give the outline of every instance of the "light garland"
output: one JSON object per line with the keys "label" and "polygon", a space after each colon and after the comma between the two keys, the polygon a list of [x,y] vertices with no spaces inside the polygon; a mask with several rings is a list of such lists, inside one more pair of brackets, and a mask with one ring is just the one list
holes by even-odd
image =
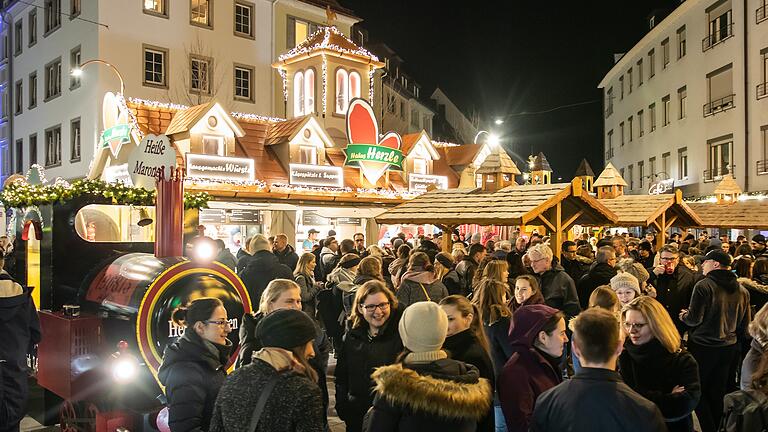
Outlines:
{"label": "light garland", "polygon": [[271,186],[270,191],[275,192],[271,189],[279,189],[300,192],[334,193],[352,193],[353,191],[350,187],[345,187],[340,188],[334,187],[313,186],[303,185],[294,185],[279,183],[273,183]]}
{"label": "light garland", "polygon": [[[357,46],[354,42],[349,39],[334,26],[326,26],[319,28],[316,32],[309,36],[306,40],[282,55],[278,56],[278,61],[286,61],[299,56],[308,55],[316,51],[323,50],[328,50],[340,53],[346,55],[353,55],[368,58],[374,61],[378,61],[378,57],[362,47],[357,47],[357,49],[351,50],[330,42],[331,35],[337,35],[353,46]],[[310,45],[311,41],[321,32],[324,32],[322,41]]]}
{"label": "light garland", "polygon": [[373,103],[374,91],[374,71],[373,67],[369,65],[369,101],[372,105]]}
{"label": "light garland", "polygon": [[259,121],[264,122],[277,123],[286,121],[286,119],[275,117],[266,116],[255,114],[249,113],[235,112],[230,113],[232,117],[238,120],[253,121]]}
{"label": "light garland", "polygon": [[[137,98],[130,98],[127,100],[133,104],[149,108],[173,111],[181,111],[190,108],[189,106],[181,104],[169,103],[148,100]],[[234,118],[240,120],[253,120],[273,122],[280,122],[285,121],[285,119],[276,117],[265,116],[251,113],[235,112],[228,113]],[[132,111],[129,111],[132,116]],[[138,124],[135,125],[138,129]]]}
{"label": "light garland", "polygon": [[324,53],[322,56],[322,113],[325,114],[327,106],[327,58]]}
{"label": "light garland", "polygon": [[432,140],[432,142],[433,146],[441,148],[450,147],[457,147],[461,145],[456,143],[440,141]]}
{"label": "light garland", "polygon": [[127,114],[132,128],[135,132],[139,142],[143,139],[144,135],[139,126],[138,121],[136,117],[133,112],[127,105],[126,99],[122,93],[118,93],[117,97],[117,101],[120,109],[125,111]]}
{"label": "light garland", "polygon": [[237,186],[242,187],[256,187],[260,189],[267,189],[267,184],[263,181],[257,179],[253,181],[248,181],[220,179],[199,178],[195,177],[186,177],[184,180],[185,184],[200,185],[207,185],[224,184]]}
{"label": "light garland", "polygon": [[[738,201],[742,202],[755,200],[762,201],[768,198],[768,194],[765,192],[750,192],[746,193],[739,194]],[[687,203],[700,203],[705,202],[716,203],[717,199],[715,195],[706,195],[708,196],[692,197],[685,197],[684,200]],[[727,201],[730,200],[730,197],[725,197]]]}
{"label": "light garland", "polygon": [[287,77],[287,71],[283,68],[278,67],[277,69],[280,76],[281,76],[282,82],[282,89],[285,103],[288,99]]}

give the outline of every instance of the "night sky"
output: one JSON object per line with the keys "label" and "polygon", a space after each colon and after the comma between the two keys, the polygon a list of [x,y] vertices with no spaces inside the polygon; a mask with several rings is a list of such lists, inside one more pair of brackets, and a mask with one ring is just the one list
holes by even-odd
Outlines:
{"label": "night sky", "polygon": [[[532,153],[544,152],[554,169],[553,182],[559,177],[570,180],[581,159],[586,156],[597,175],[602,167],[602,94],[596,87],[613,63],[613,54],[626,52],[648,32],[647,17],[657,8],[672,9],[680,0],[557,2],[517,1],[493,2],[456,2],[424,0],[340,0],[341,4],[353,10],[362,19],[372,42],[385,42],[403,58],[405,72],[422,85],[422,95],[429,95],[437,85],[465,112],[478,111],[482,129],[495,128],[502,137],[502,144],[511,152],[525,158]],[[490,124],[495,117],[515,113],[544,111],[560,106],[587,101],[594,103],[557,110],[546,114],[511,116],[501,127]]]}

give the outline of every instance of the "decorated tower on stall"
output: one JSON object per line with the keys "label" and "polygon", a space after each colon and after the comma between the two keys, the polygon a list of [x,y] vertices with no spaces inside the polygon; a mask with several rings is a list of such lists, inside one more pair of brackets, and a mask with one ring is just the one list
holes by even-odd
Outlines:
{"label": "decorated tower on stall", "polygon": [[476,171],[476,175],[481,176],[482,186],[482,191],[493,192],[499,190],[511,185],[516,185],[515,176],[521,174],[515,163],[501,147],[497,146],[485,159]]}
{"label": "decorated tower on stall", "polygon": [[595,175],[589,163],[586,159],[582,159],[582,160],[573,177],[582,180],[582,187],[589,192],[593,192],[593,188],[594,178]]}
{"label": "decorated tower on stall", "polygon": [[739,196],[743,193],[741,189],[731,174],[725,174],[722,179],[715,189],[714,192],[717,204],[732,204],[738,201]]}
{"label": "decorated tower on stall", "polygon": [[597,199],[606,199],[615,198],[624,194],[624,188],[628,185],[615,167],[609,162],[603,171],[593,185],[597,190]]}
{"label": "decorated tower on stall", "polygon": [[530,174],[531,184],[550,184],[552,171],[551,166],[542,151],[537,156],[533,157],[530,163],[531,172]]}

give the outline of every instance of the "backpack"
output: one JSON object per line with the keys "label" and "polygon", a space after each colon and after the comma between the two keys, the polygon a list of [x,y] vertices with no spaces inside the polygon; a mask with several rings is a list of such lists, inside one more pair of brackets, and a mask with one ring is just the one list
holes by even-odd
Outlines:
{"label": "backpack", "polygon": [[339,321],[339,317],[343,312],[344,308],[341,299],[336,293],[335,284],[331,283],[317,293],[317,312],[323,324],[328,336],[337,338],[343,336],[344,330]]}
{"label": "backpack", "polygon": [[720,432],[768,432],[768,396],[761,392],[756,390],[740,390],[729,394],[724,397],[724,412],[719,429]]}
{"label": "backpack", "polygon": [[[330,254],[326,253],[321,255],[321,259],[320,263],[326,276],[330,274],[336,267],[340,260],[340,256],[336,254]],[[323,259],[329,255],[331,255],[327,263],[323,263]]]}
{"label": "backpack", "polygon": [[321,249],[319,248],[312,252],[315,258],[317,265],[315,266],[314,273],[314,277],[316,281],[326,282],[327,275],[321,260]]}

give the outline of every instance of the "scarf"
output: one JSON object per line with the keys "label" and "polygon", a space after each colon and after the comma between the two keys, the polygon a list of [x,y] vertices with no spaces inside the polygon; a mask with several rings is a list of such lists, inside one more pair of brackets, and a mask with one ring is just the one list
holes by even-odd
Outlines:
{"label": "scarf", "polygon": [[290,371],[294,371],[300,374],[305,374],[305,369],[295,358],[292,352],[281,348],[273,347],[266,347],[254,353],[252,358],[261,360],[271,365],[277,372]]}

